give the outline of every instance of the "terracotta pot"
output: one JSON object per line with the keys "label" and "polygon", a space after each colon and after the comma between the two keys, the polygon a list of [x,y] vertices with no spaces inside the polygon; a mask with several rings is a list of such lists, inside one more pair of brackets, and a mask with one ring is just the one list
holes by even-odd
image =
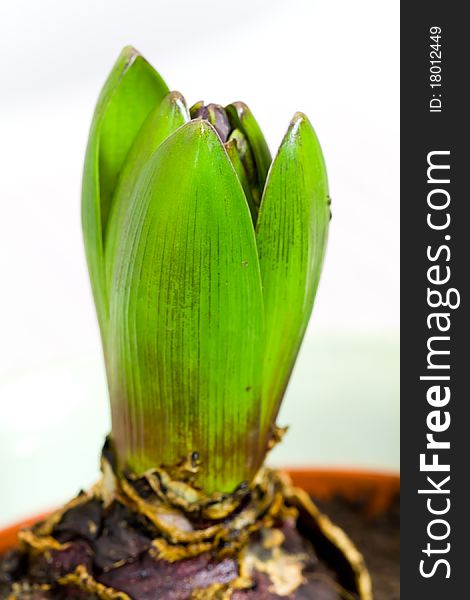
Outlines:
{"label": "terracotta pot", "polygon": [[375,516],[384,512],[389,506],[400,490],[400,479],[398,473],[348,469],[305,469],[293,468],[287,470],[295,486],[302,488],[311,495],[320,500],[329,500],[335,496],[339,496],[352,501],[362,501],[367,516]]}
{"label": "terracotta pot", "polygon": [[[322,500],[327,500],[336,495],[342,496],[348,499],[365,501],[368,514],[373,515],[379,514],[386,510],[394,496],[399,492],[400,482],[398,474],[371,471],[328,469],[305,469],[293,468],[287,470],[293,481],[294,485],[304,489],[308,493]],[[24,527],[30,526],[47,515],[42,514],[29,519],[24,520],[0,531],[0,554],[16,544],[17,535],[19,530]]]}

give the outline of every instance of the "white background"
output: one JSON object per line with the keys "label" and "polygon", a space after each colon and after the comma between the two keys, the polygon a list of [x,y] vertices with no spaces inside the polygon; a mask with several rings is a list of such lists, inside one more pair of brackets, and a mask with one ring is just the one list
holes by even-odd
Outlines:
{"label": "white background", "polygon": [[274,152],[296,110],[307,112],[320,138],[328,166],[333,213],[327,260],[313,316],[279,422],[291,424],[291,432],[273,458],[276,463],[338,465],[398,469],[399,179],[398,2],[365,0],[283,0],[191,1],[55,0],[0,2],[0,525],[63,500],[96,478],[98,449],[109,424],[100,346],[83,253],[79,215],[81,170],[88,129],[99,90],[123,45],[132,44],[158,69],[171,88],[183,92],[189,104],[201,99],[223,103],[243,99],[252,108]]}

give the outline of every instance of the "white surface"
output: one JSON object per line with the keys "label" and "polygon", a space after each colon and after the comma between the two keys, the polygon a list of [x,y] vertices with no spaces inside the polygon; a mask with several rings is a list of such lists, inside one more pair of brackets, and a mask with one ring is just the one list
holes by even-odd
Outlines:
{"label": "white surface", "polygon": [[[397,342],[399,285],[398,124],[398,2],[388,1],[239,0],[229,4],[216,1],[84,0],[77,2],[19,0],[0,4],[0,274],[0,523],[65,498],[94,478],[96,454],[107,426],[107,408],[98,335],[83,254],[79,215],[80,180],[87,133],[99,89],[123,45],[133,43],[165,77],[170,86],[183,92],[190,103],[200,99],[224,103],[242,98],[251,106],[274,152],[295,110],[308,113],[321,139],[329,171],[334,214],[326,266],[302,359],[283,408],[282,421],[294,425],[283,447],[274,457],[283,462],[351,463],[387,467],[398,467],[398,346]],[[75,447],[74,480],[64,470],[68,454],[55,451],[65,439],[82,441]],[[329,424],[337,417],[337,443],[328,445]],[[20,493],[27,480],[35,482],[26,497]],[[389,349],[377,354],[377,339]],[[51,488],[38,485],[45,476]],[[326,397],[319,412],[316,402]],[[317,369],[318,379],[309,375]]]}

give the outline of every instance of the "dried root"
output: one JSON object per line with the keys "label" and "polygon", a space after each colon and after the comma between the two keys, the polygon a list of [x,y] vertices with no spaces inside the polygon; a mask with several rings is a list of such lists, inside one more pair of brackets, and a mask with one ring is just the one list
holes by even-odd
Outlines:
{"label": "dried root", "polygon": [[[193,484],[199,467],[197,456],[193,455],[171,468],[152,470],[139,477],[117,472],[111,445],[107,442],[102,455],[102,478],[89,492],[83,493],[31,529],[21,531],[13,567],[0,569],[0,598],[11,600],[36,600],[52,598],[115,600],[165,599],[172,600],[234,600],[290,598],[332,600],[371,600],[370,583],[362,558],[344,533],[319,512],[307,496],[294,489],[284,475],[268,469],[262,469],[251,486],[241,486],[232,494],[207,495]],[[339,576],[318,559],[314,549],[296,530],[303,518],[305,533],[341,567]],[[9,593],[2,596],[2,576]]]}

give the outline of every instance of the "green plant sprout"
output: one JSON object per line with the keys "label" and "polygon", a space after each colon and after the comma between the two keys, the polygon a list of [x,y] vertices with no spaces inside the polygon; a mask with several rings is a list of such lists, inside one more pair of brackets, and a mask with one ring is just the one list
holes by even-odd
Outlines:
{"label": "green plant sprout", "polygon": [[295,113],[274,161],[255,118],[246,105],[238,101],[226,107],[199,102],[189,111],[181,94],[170,91],[162,79],[135,49],[127,46],[118,59],[102,91],[93,120],[87,149],[83,182],[82,217],[87,260],[102,337],[112,412],[112,435],[120,465],[138,474],[159,465],[173,465],[182,457],[197,451],[202,465],[197,483],[207,492],[231,492],[243,482],[250,482],[263,462],[273,431],[275,420],[311,313],[324,257],[330,215],[327,176],[322,152],[313,128],[304,113]]}

